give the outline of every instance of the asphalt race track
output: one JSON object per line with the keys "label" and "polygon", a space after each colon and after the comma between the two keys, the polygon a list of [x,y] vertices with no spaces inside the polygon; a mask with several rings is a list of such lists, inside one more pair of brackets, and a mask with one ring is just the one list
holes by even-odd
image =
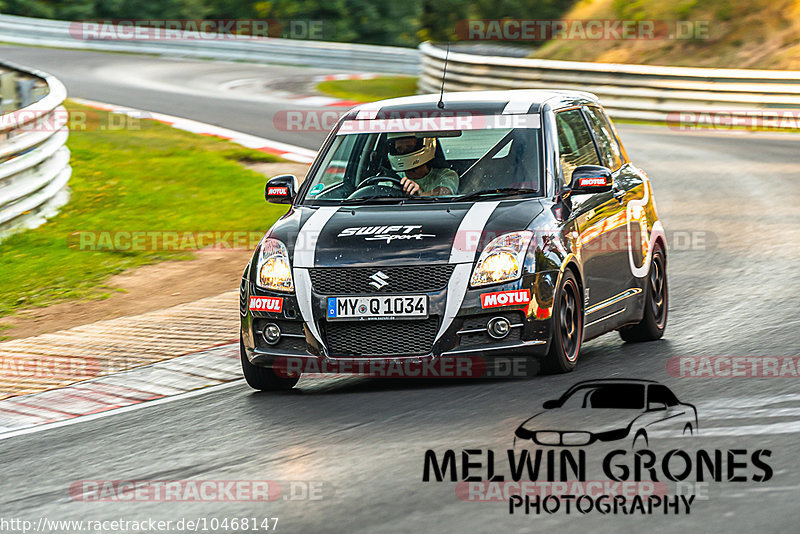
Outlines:
{"label": "asphalt race track", "polygon": [[[645,345],[625,344],[613,333],[585,344],[577,371],[567,375],[495,380],[306,378],[292,392],[280,394],[253,393],[243,381],[205,394],[0,441],[3,475],[0,484],[0,508],[3,516],[68,520],[278,517],[278,532],[492,532],[507,528],[529,531],[608,532],[668,532],[692,530],[707,532],[797,532],[796,496],[800,486],[800,379],[787,370],[784,378],[719,377],[676,377],[666,369],[670,357],[798,357],[800,284],[800,137],[776,134],[684,133],[664,128],[622,125],[619,129],[630,157],[650,175],[669,242],[670,317],[665,339]],[[564,514],[510,514],[507,502],[463,502],[456,497],[454,482],[422,482],[425,451],[432,448],[440,459],[445,451],[463,449],[494,449],[502,462],[517,426],[577,381],[612,377],[647,378],[668,385],[681,400],[697,405],[700,435],[690,438],[663,438],[658,449],[748,450],[768,449],[772,476],[768,481],[729,482],[724,467],[721,482],[709,482],[705,498],[695,500],[689,515]],[[241,78],[311,76],[309,69],[211,63],[109,54],[2,46],[3,58],[49,71],[66,83],[70,95],[187,117],[310,148],[317,149],[323,134],[275,131],[272,115],[292,104],[264,95],[248,98],[220,90],[214,85]],[[69,488],[76,480],[310,480],[321,484],[321,498],[312,500],[286,493],[274,502],[80,502],[70,497]],[[256,210],[264,200],[252,198]]]}

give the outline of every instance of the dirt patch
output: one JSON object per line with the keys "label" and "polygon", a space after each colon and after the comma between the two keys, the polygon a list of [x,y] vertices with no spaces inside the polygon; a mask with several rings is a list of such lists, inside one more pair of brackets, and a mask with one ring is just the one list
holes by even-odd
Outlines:
{"label": "dirt patch", "polygon": [[[167,261],[126,271],[109,279],[103,286],[121,290],[112,292],[109,298],[98,300],[67,301],[46,307],[20,310],[16,315],[0,319],[0,335],[14,339],[23,338],[62,330],[102,320],[134,315],[191,302],[238,288],[242,272],[253,251],[245,250],[220,250],[210,249],[196,252],[196,259],[187,261]],[[305,175],[309,165],[291,163],[252,163],[245,166],[269,176],[288,173],[297,175],[301,180]]]}
{"label": "dirt patch", "polygon": [[105,285],[121,290],[102,300],[67,301],[46,307],[22,310],[16,315],[3,318],[0,323],[10,327],[0,333],[11,338],[23,338],[62,330],[98,321],[139,314],[197,300],[237,288],[243,270],[251,255],[250,251],[203,250],[196,253],[196,259],[187,261],[169,261],[133,269],[112,277]]}

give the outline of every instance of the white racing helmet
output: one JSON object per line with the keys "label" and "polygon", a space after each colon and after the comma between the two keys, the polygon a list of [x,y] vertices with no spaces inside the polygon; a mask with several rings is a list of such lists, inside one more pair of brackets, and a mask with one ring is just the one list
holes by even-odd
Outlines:
{"label": "white racing helmet", "polygon": [[[393,170],[398,171],[404,171],[418,167],[430,161],[434,158],[436,149],[436,138],[430,137],[417,137],[413,134],[400,132],[386,134],[389,141],[389,152],[388,159]],[[411,138],[416,140],[416,145],[411,151],[401,154],[397,153],[393,141],[400,138]]]}

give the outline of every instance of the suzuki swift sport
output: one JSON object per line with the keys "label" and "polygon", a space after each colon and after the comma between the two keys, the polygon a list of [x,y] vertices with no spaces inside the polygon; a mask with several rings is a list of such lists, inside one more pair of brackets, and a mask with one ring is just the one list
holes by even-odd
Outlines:
{"label": "suzuki swift sport", "polygon": [[537,359],[546,372],[572,371],[579,358],[582,342],[617,329],[626,342],[660,339],[667,321],[668,299],[665,234],[655,210],[652,187],[645,173],[630,160],[612,124],[595,96],[584,92],[527,90],[418,96],[365,104],[346,113],[331,131],[301,184],[291,174],[271,178],[266,185],[267,201],[292,205],[264,236],[244,272],[240,288],[241,358],[245,379],[254,388],[263,390],[292,388],[303,369],[289,374],[277,366],[288,360],[316,364],[349,361],[433,362],[448,358],[479,358],[489,363],[496,356]]}

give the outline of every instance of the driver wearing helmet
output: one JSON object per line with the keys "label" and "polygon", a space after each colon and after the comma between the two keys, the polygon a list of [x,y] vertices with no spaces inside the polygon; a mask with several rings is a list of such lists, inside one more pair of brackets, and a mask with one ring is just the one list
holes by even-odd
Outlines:
{"label": "driver wearing helmet", "polygon": [[395,171],[403,172],[401,183],[405,192],[410,195],[430,196],[453,195],[457,193],[459,182],[459,175],[454,171],[447,168],[433,168],[428,163],[434,158],[437,144],[436,138],[430,137],[417,137],[413,134],[405,133],[391,133],[387,136],[389,143],[389,162]]}

